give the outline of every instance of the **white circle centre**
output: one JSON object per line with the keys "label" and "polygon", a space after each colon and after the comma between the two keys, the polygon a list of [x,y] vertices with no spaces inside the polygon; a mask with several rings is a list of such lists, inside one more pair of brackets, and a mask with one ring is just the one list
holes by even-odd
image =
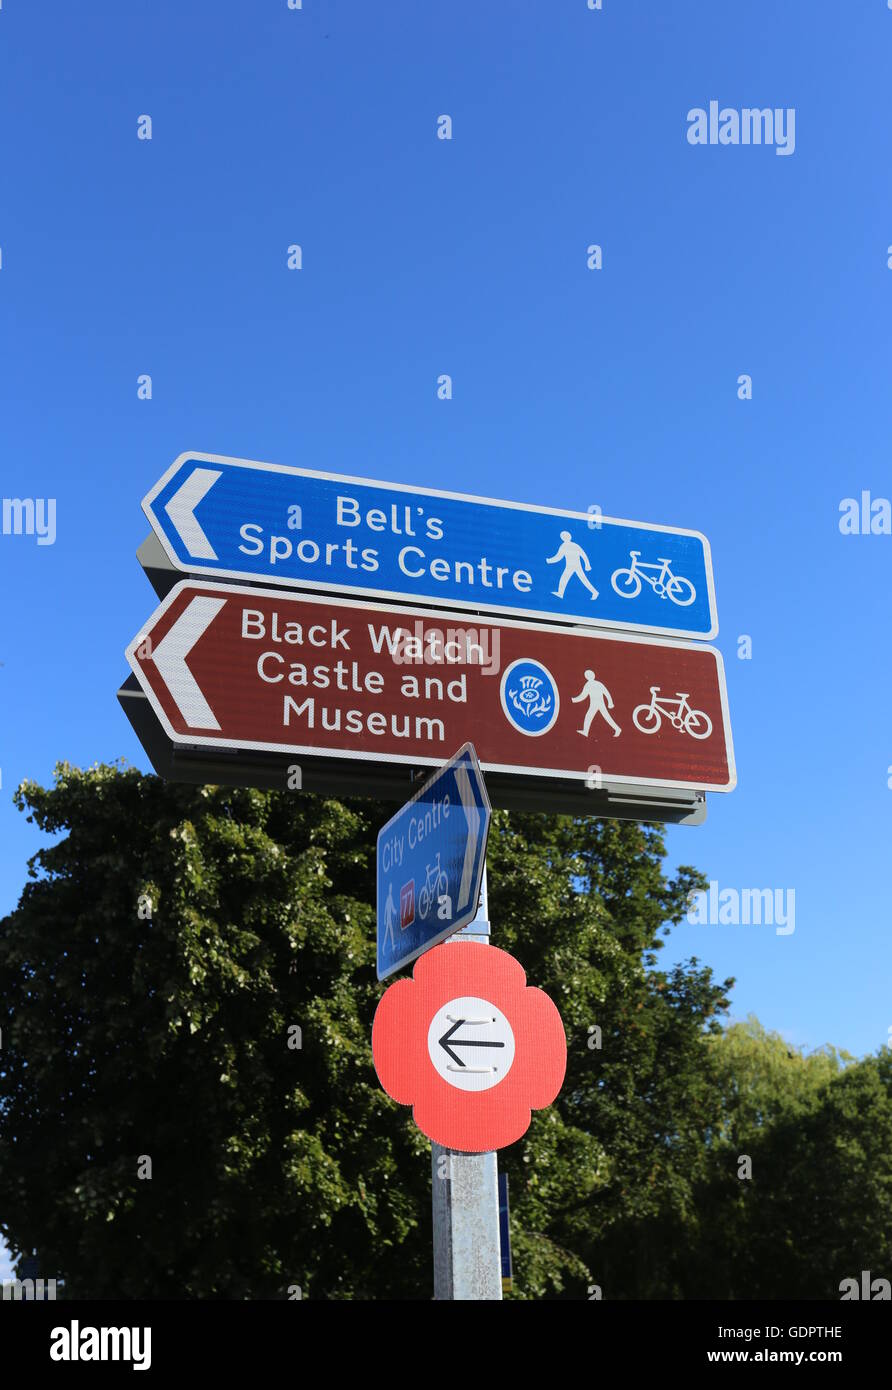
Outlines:
{"label": "white circle centre", "polygon": [[428,1032],[428,1051],[435,1069],[449,1084],[465,1091],[483,1091],[497,1085],[507,1074],[513,1064],[515,1053],[514,1034],[506,1016],[494,1005],[481,998],[469,996],[452,999],[438,1010],[433,1017]]}

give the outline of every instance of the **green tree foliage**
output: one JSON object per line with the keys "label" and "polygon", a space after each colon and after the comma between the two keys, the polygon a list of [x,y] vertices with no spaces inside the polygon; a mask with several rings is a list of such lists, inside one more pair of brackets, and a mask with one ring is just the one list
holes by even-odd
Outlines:
{"label": "green tree foliage", "polygon": [[[751,1018],[707,1039],[703,1081],[715,1104],[713,1121],[707,1128],[686,1212],[663,1206],[644,1221],[617,1227],[607,1245],[617,1252],[616,1279],[631,1295],[717,1299],[838,1299],[841,1281],[866,1269],[887,1278],[892,1265],[892,1055],[887,1048],[859,1062],[829,1047],[805,1055]],[[642,1282],[642,1254],[649,1275]]]}
{"label": "green tree foliage", "polygon": [[[860,1062],[827,1046],[806,1056],[751,1019],[710,1042],[710,1069],[718,1082],[723,1108],[709,1139],[709,1171],[696,1196],[698,1218],[694,1239],[680,1245],[688,1297],[838,1299],[840,1281],[865,1269],[888,1276],[892,1263],[892,1059],[888,1048]],[[739,1178],[743,1155],[750,1157],[751,1178]]]}
{"label": "green tree foliage", "polygon": [[[23,784],[16,802],[56,842],[36,854],[18,908],[0,923],[0,1227],[14,1251],[39,1250],[42,1270],[65,1276],[70,1296],[281,1298],[296,1284],[310,1298],[430,1298],[431,1292],[430,1145],[376,1082],[370,1051],[371,1018],[383,988],[375,981],[374,838],[393,806],[272,792],[176,786],[119,766],[78,770],[62,764],[50,789]],[[658,948],[702,880],[691,868],[666,877],[662,833],[653,825],[499,813],[489,840],[490,908],[497,944],[512,952],[561,1010],[568,1038],[568,1076],[561,1096],[499,1160],[510,1176],[516,1297],[585,1298],[590,1284],[615,1297],[756,1296],[774,1281],[795,1296],[816,1259],[846,1275],[857,1248],[880,1274],[889,1249],[871,1212],[889,1213],[889,1058],[852,1065],[830,1053],[806,1060],[758,1029],[720,1031],[727,993],[696,961],[662,971]],[[753,1153],[756,1175],[749,1185],[736,1177],[736,1153]],[[778,1261],[772,1239],[794,1252]],[[815,1154],[834,1155],[818,1172]]]}

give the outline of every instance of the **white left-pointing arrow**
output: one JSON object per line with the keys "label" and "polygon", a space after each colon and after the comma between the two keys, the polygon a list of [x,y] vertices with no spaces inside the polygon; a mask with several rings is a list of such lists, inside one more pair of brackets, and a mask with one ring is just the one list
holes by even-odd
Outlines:
{"label": "white left-pointing arrow", "polygon": [[187,657],[226,603],[226,599],[196,596],[154,649],[152,658],[184,721],[190,728],[219,730],[220,726],[186,662]]}
{"label": "white left-pointing arrow", "polygon": [[207,536],[194,515],[195,510],[218,479],[222,476],[221,472],[203,468],[195,468],[164,508],[190,556],[199,559],[215,561],[218,557]]}
{"label": "white left-pointing arrow", "polygon": [[468,824],[468,832],[457,907],[457,912],[461,912],[468,903],[471,891],[474,862],[476,857],[477,839],[481,817],[473,792],[467,768],[459,765],[455,770],[455,775],[463,808]]}

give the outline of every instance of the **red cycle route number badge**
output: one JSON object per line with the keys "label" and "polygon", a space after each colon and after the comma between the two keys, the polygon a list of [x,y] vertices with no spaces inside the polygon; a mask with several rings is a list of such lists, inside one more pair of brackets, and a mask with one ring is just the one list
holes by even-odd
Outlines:
{"label": "red cycle route number badge", "polygon": [[398,1103],[413,1106],[413,1120],[428,1138],[448,1149],[470,1153],[495,1151],[520,1139],[530,1124],[532,1110],[549,1106],[559,1094],[566,1070],[566,1039],[560,1015],[552,1000],[540,989],[527,986],[525,972],[512,956],[498,948],[470,941],[454,941],[439,945],[417,959],[412,979],[401,979],[386,990],[375,1013],[372,1037],[374,1064],[383,1089]]}

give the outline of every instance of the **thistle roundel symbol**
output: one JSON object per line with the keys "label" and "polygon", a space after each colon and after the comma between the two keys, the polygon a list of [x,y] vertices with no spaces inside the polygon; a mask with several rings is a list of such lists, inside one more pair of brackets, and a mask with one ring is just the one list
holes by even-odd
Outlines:
{"label": "thistle roundel symbol", "polygon": [[540,677],[528,674],[520,677],[518,686],[508,692],[509,698],[516,709],[527,719],[548,712],[552,705],[552,697],[543,691],[544,682]]}
{"label": "thistle roundel symbol", "polygon": [[538,736],[546,732],[553,726],[558,714],[560,701],[557,684],[549,669],[533,658],[523,658],[511,663],[503,675],[501,685],[501,699],[503,711],[512,727],[529,736]]}

